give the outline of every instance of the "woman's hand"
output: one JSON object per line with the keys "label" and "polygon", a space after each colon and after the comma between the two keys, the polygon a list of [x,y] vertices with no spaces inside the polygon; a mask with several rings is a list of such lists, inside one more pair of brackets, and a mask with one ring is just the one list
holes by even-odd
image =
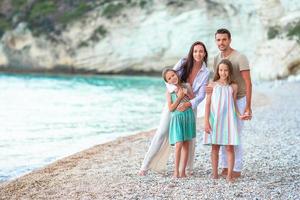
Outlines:
{"label": "woman's hand", "polygon": [[190,107],[191,107],[191,103],[189,102],[185,102],[180,104],[179,105],[176,110],[181,111],[179,112],[184,112],[186,110]]}

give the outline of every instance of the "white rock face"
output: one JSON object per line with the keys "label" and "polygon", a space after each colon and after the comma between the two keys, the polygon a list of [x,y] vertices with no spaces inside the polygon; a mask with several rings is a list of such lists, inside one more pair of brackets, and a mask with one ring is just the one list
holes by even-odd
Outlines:
{"label": "white rock face", "polygon": [[[6,33],[2,38],[0,45],[0,66],[7,67],[16,67],[24,69],[53,69],[59,66],[68,69],[82,70],[94,72],[109,72],[116,73],[128,70],[139,71],[160,71],[163,67],[173,65],[182,57],[186,56],[192,43],[199,40],[205,43],[209,52],[209,66],[213,57],[218,51],[214,42],[214,33],[218,28],[227,27],[232,33],[232,47],[247,55],[250,61],[252,69],[252,77],[260,79],[271,79],[288,77],[290,73],[297,73],[297,61],[299,57],[299,46],[296,42],[285,39],[279,39],[267,40],[268,27],[276,25],[283,26],[287,23],[300,20],[300,6],[297,1],[279,0],[269,0],[265,1],[255,0],[250,1],[236,0],[222,0],[214,1],[208,0],[188,1],[184,7],[175,7],[167,6],[155,0],[153,6],[147,10],[135,8],[124,11],[122,17],[117,17],[110,21],[100,16],[98,7],[85,18],[70,25],[60,37],[58,42],[52,42],[44,36],[34,38],[24,24],[19,25],[14,31]],[[97,41],[88,41],[90,37],[99,26],[104,26],[108,33]],[[80,45],[87,41],[86,45]],[[278,53],[273,49],[278,49]]]}
{"label": "white rock face", "polygon": [[293,68],[299,65],[300,67],[300,46],[297,42],[288,40],[283,40],[275,39],[263,43],[260,47],[257,53],[257,59],[254,67],[252,71],[255,75],[257,79],[266,79],[268,80],[288,77],[292,71],[297,70]]}

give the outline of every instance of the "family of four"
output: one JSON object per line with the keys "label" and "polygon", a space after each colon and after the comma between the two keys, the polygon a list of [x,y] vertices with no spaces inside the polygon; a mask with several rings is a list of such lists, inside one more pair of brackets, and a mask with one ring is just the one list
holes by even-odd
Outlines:
{"label": "family of four", "polygon": [[242,132],[244,120],[250,120],[252,116],[251,103],[252,87],[250,75],[250,71],[248,59],[242,54],[230,46],[231,40],[231,33],[226,29],[218,29],[215,34],[215,40],[220,53],[214,57],[214,63],[213,67],[214,71],[213,81],[209,83],[209,71],[207,67],[208,54],[205,45],[201,42],[195,42],[191,47],[187,57],[181,60],[175,65],[173,69],[165,69],[162,74],[167,86],[167,102],[163,110],[159,126],[153,138],[148,151],[145,156],[140,170],[139,175],[145,175],[149,169],[161,172],[165,171],[170,149],[170,145],[175,145],[175,164],[173,176],[177,178],[193,174],[193,167],[195,152],[196,120],[197,112],[197,106],[206,98],[204,125],[205,132],[203,136],[203,144],[211,146],[212,178],[218,178],[219,151],[221,146],[221,157],[220,161],[222,170],[221,175],[231,182],[241,175],[243,163]]}

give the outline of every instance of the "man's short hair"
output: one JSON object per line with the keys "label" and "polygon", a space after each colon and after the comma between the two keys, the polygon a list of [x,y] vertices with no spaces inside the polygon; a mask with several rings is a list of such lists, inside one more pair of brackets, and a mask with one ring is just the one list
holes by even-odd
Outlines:
{"label": "man's short hair", "polygon": [[231,35],[230,31],[224,28],[220,28],[222,29],[218,29],[215,34],[215,36],[218,34],[227,34],[229,39],[231,39]]}

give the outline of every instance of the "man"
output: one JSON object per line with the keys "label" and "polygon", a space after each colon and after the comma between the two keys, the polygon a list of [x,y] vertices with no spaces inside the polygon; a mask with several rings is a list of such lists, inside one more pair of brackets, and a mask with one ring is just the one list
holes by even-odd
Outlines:
{"label": "man", "polygon": [[[252,85],[251,81],[249,63],[247,57],[231,47],[231,33],[226,29],[218,29],[215,34],[215,41],[220,52],[214,57],[214,63],[213,67],[215,71],[218,63],[223,59],[227,59],[231,61],[233,66],[233,80],[237,83],[238,87],[237,100],[237,105],[239,112],[243,115],[242,119],[245,120],[250,120],[252,117],[251,103],[252,89]],[[238,118],[238,132],[239,130],[241,144],[235,147],[235,160],[233,176],[236,178],[241,176],[242,166],[243,166],[242,143],[243,134],[242,133],[243,125],[243,121]],[[227,163],[226,152],[224,147],[222,147],[221,152],[221,167],[223,168],[222,173],[223,176],[227,175]],[[212,92],[212,88],[208,88],[206,92]]]}

